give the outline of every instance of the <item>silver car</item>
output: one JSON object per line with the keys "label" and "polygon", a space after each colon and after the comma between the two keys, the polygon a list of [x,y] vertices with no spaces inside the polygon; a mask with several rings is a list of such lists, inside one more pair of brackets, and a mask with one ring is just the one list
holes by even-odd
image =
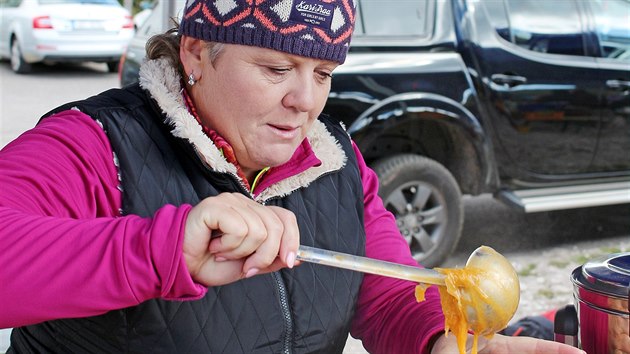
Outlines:
{"label": "silver car", "polygon": [[[119,79],[122,86],[138,81],[138,74],[141,64],[145,57],[146,51],[145,47],[146,43],[150,37],[156,34],[163,33],[175,25],[173,20],[177,21],[181,20],[185,4],[185,0],[173,0],[161,2],[160,0],[155,0],[151,9],[146,17],[138,27],[135,35],[130,42],[126,52],[122,55],[119,75]],[[171,19],[166,21],[164,19]]]}
{"label": "silver car", "polygon": [[26,73],[31,70],[31,64],[39,62],[85,62],[90,61],[107,63],[109,71],[117,72],[120,59],[134,33],[133,20],[128,10],[121,6],[117,0],[0,0],[0,58],[9,58],[13,72]]}

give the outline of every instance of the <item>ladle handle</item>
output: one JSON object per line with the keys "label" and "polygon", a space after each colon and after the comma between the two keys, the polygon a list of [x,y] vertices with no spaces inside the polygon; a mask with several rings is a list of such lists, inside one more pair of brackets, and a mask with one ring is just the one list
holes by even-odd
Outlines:
{"label": "ladle handle", "polygon": [[445,284],[444,275],[432,269],[420,268],[364,257],[357,256],[348,254],[301,245],[298,250],[297,259],[301,261],[319,264],[373,274],[412,281],[420,283],[443,285]]}

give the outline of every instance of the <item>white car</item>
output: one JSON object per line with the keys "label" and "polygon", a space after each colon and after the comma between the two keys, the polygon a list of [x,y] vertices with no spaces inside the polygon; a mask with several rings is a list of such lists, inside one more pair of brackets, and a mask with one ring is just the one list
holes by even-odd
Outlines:
{"label": "white car", "polygon": [[17,73],[28,73],[31,69],[31,64],[39,62],[85,62],[90,61],[107,63],[109,71],[117,71],[120,58],[134,34],[133,20],[128,10],[121,6],[117,0],[0,0],[0,58],[10,58],[12,70]]}

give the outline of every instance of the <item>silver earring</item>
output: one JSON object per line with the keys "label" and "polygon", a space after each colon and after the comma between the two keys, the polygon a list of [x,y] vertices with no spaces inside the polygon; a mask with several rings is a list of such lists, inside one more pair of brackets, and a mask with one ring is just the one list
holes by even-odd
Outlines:
{"label": "silver earring", "polygon": [[193,73],[190,73],[188,77],[188,83],[191,87],[192,86],[196,83],[196,80]]}

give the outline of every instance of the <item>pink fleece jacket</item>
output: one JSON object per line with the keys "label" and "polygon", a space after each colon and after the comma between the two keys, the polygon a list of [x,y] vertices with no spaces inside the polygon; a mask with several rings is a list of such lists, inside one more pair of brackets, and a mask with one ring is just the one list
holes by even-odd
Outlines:
{"label": "pink fleece jacket", "polygon": [[[184,224],[191,205],[174,206],[165,204],[152,218],[120,215],[121,195],[112,149],[102,129],[89,117],[77,111],[66,111],[44,121],[9,144],[0,153],[0,314],[0,328],[15,327],[54,319],[93,316],[112,310],[136,305],[149,299],[192,300],[202,297],[207,289],[193,281],[188,272],[181,252]],[[371,275],[365,275],[352,328],[353,336],[362,340],[367,350],[374,353],[401,353],[424,352],[431,337],[443,331],[444,321],[436,289],[428,289],[425,302],[417,303],[414,297],[415,283]],[[366,256],[416,266],[406,243],[397,230],[394,218],[383,206],[377,194],[378,182],[373,171],[368,168],[355,145],[360,165],[365,193]]]}

